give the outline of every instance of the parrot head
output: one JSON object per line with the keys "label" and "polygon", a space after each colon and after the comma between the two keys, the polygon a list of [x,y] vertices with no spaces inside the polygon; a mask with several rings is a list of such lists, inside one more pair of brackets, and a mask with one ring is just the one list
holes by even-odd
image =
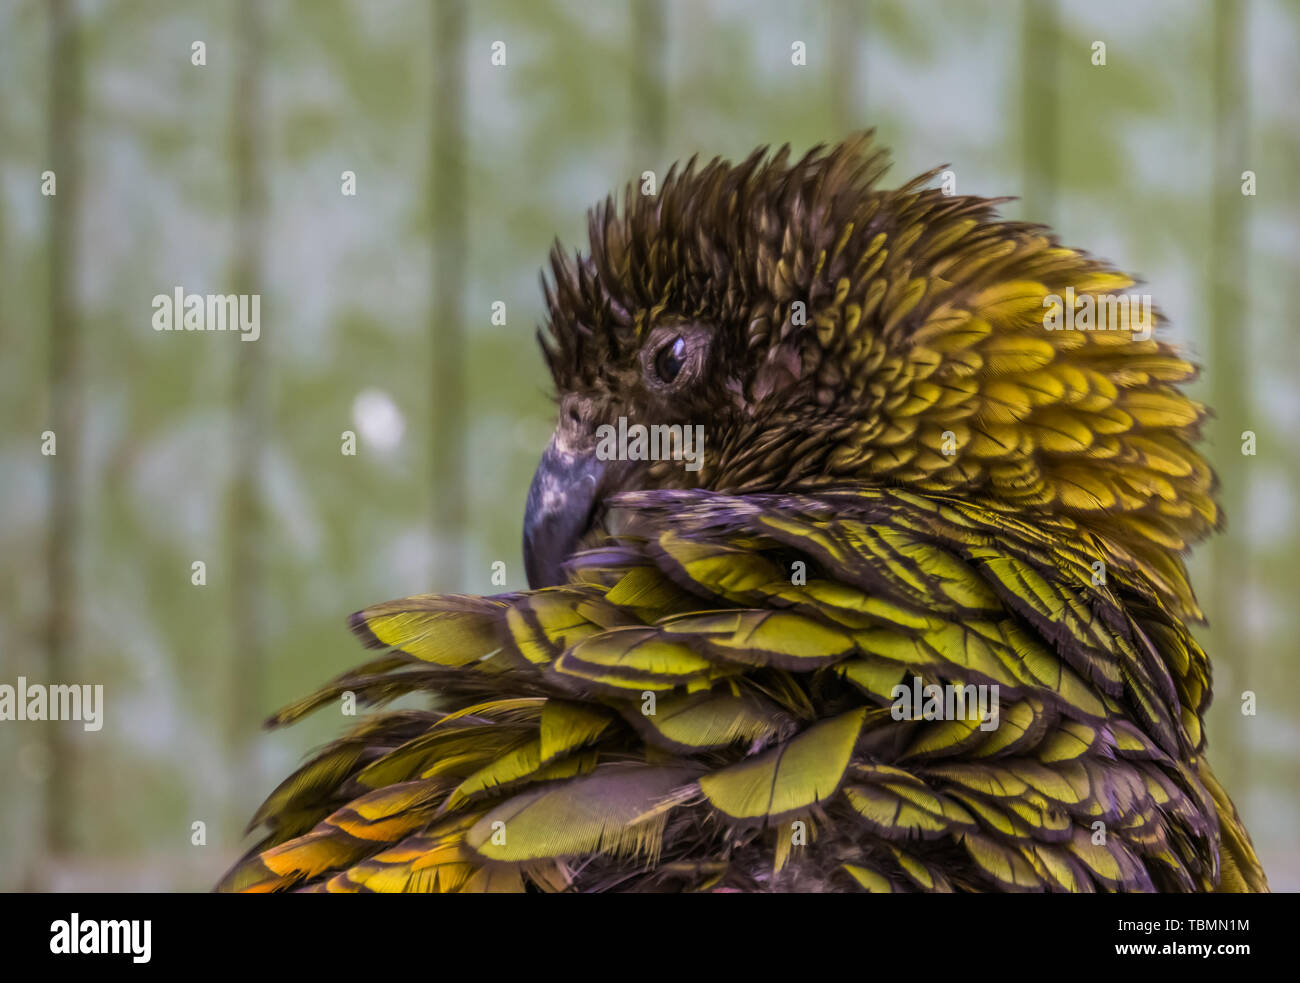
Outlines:
{"label": "parrot head", "polygon": [[[938,169],[892,191],[875,187],[888,164],[867,133],[792,162],[788,149],[670,171],[656,196],[629,185],[620,210],[610,198],[589,213],[589,249],[570,258],[557,245],[544,283],[548,316],[539,337],[554,383],[559,418],[528,493],[524,546],[529,583],[536,588],[565,581],[564,561],[608,521],[611,501],[620,491],[696,487],[725,493],[794,492],[865,483],[978,502],[1027,519],[1040,510],[1076,523],[1112,561],[1138,567],[1169,589],[1189,617],[1200,618],[1178,554],[1219,524],[1211,470],[1193,446],[1206,411],[1176,388],[1194,377],[1196,368],[1150,331],[1158,315],[1128,277],[1079,251],[1063,247],[1044,227],[998,220],[992,200],[929,189]],[[662,436],[702,434],[694,461],[628,450],[624,435],[651,434],[656,426]]]}

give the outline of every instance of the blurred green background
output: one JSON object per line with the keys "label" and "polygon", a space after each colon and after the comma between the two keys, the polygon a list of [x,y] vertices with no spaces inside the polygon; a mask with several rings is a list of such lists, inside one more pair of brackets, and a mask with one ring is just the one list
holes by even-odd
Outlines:
{"label": "blurred green background", "polygon": [[[243,822],[278,778],[342,724],[329,710],[282,734],[257,729],[265,714],[361,658],[343,617],[367,603],[429,589],[492,593],[491,563],[504,560],[510,589],[525,585],[519,544],[524,493],[551,424],[546,378],[532,335],[542,311],[536,273],[554,236],[578,246],[588,205],[642,173],[694,154],[740,157],[762,143],[807,148],[873,125],[896,156],[889,182],[950,162],[960,193],[1020,196],[1004,213],[1054,225],[1063,237],[1145,278],[1174,335],[1205,367],[1197,392],[1219,411],[1209,437],[1231,525],[1194,557],[1195,581],[1215,627],[1200,632],[1217,669],[1210,756],[1243,812],[1275,889],[1300,890],[1300,608],[1298,604],[1300,303],[1300,5],[1294,1],[989,0],[512,2],[269,0],[263,2],[0,0],[0,682],[102,682],[107,705],[101,732],[73,723],[0,722],[0,889],[206,890],[237,853]],[[262,337],[152,331],[151,297],[180,286],[192,293],[260,293]],[[340,453],[342,431],[357,433],[356,456]],[[57,432],[57,455],[41,455],[44,430]],[[1257,693],[1258,714],[1242,715],[1242,692]],[[40,194],[45,170],[56,171],[57,194]],[[190,583],[195,560],[207,564],[206,586]],[[341,194],[343,171],[356,173],[356,196]],[[1245,170],[1256,173],[1257,195],[1240,193]],[[1245,430],[1257,434],[1257,454],[1241,454]],[[1095,41],[1106,42],[1106,65],[1093,65]],[[193,845],[193,823],[205,823],[206,845]]]}

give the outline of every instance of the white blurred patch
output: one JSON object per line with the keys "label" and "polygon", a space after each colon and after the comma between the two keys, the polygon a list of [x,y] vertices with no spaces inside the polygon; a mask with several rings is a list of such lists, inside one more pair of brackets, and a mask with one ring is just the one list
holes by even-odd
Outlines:
{"label": "white blurred patch", "polygon": [[354,424],[363,441],[381,452],[392,451],[400,444],[405,428],[404,416],[391,398],[383,391],[376,389],[365,389],[356,396],[352,409]]}

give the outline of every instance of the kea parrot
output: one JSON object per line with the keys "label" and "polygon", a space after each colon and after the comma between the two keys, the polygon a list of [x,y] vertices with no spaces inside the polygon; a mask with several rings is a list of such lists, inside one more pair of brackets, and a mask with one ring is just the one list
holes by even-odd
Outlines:
{"label": "kea parrot", "polygon": [[[271,718],[280,726],[350,694],[369,707],[418,693],[421,707],[370,713],[277,786],[251,820],[260,838],[218,885],[228,891],[627,892],[1255,892],[1269,889],[1245,827],[1205,758],[1210,662],[1188,627],[1203,620],[1182,557],[1222,523],[1213,472],[1195,446],[1207,410],[1181,391],[1197,368],[1115,303],[1136,281],[1036,225],[999,219],[992,200],[933,189],[938,168],[890,191],[879,186],[888,159],[869,132],[795,158],[788,148],[673,168],[653,196],[634,186],[590,210],[587,252],[551,251],[540,343],[554,385],[558,419],[527,496],[523,546],[529,588],[491,596],[419,595],[366,607],[349,624],[375,657]],[[704,438],[692,465],[680,451],[695,427]],[[645,454],[647,431],[672,453]],[[613,427],[631,440],[609,452]]]}

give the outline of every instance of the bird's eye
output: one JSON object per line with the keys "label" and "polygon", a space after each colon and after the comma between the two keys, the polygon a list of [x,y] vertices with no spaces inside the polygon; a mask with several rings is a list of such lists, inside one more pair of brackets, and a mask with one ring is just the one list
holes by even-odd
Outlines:
{"label": "bird's eye", "polygon": [[686,354],[686,342],[681,336],[677,336],[661,348],[655,360],[655,370],[660,379],[665,383],[672,383],[678,376],[685,362]]}

